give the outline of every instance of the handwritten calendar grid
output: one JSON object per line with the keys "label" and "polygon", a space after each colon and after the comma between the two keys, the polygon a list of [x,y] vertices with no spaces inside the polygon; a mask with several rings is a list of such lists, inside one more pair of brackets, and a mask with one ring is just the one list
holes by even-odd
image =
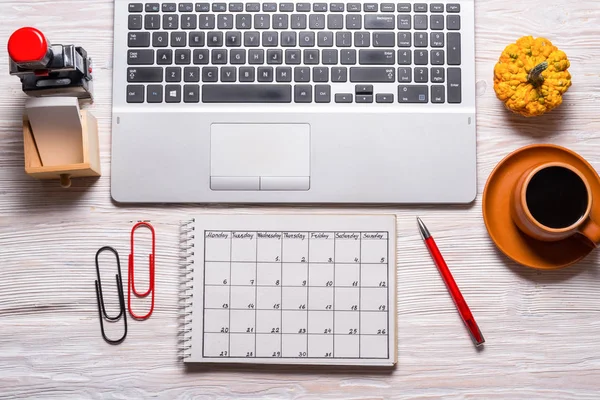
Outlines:
{"label": "handwritten calendar grid", "polygon": [[206,358],[284,358],[389,359],[389,233],[385,231],[329,231],[289,232],[284,231],[206,230],[204,236],[202,356]]}

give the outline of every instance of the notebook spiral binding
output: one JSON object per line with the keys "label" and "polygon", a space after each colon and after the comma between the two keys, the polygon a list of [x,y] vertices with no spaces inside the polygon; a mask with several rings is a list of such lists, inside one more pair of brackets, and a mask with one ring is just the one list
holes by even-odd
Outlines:
{"label": "notebook spiral binding", "polygon": [[179,305],[180,309],[179,316],[179,347],[181,358],[184,360],[191,356],[192,326],[193,293],[194,251],[195,226],[194,228],[195,219],[182,222],[180,226],[180,292]]}

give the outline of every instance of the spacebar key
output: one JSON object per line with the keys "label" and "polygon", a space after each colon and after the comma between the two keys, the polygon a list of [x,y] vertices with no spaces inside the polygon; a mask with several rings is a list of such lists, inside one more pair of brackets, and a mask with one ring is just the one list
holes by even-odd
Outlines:
{"label": "spacebar key", "polygon": [[204,84],[202,87],[202,101],[205,103],[291,103],[292,85],[258,84]]}

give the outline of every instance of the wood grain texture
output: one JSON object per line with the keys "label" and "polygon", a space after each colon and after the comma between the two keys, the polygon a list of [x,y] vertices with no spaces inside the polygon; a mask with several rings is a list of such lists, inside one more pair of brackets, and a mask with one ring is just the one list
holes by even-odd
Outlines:
{"label": "wood grain texture", "polygon": [[[0,73],[0,398],[108,399],[182,398],[303,399],[438,399],[597,399],[600,389],[600,277],[597,252],[575,266],[560,271],[540,272],[519,267],[496,250],[486,233],[481,214],[481,192],[491,170],[508,152],[530,143],[556,143],[576,150],[600,170],[600,10],[597,0],[476,1],[476,16],[479,195],[473,205],[446,207],[371,207],[359,208],[171,206],[125,207],[113,204],[109,194],[113,7],[111,0],[0,0],[0,38],[5,41],[12,31],[25,24],[41,28],[54,42],[74,42],[85,47],[94,59],[96,102],[89,108],[99,120],[102,178],[74,180],[72,189],[63,190],[57,182],[33,180],[24,173],[21,115],[25,99],[17,78],[8,76],[6,67]],[[178,304],[178,221],[191,213],[273,213],[282,211],[299,213],[390,212],[398,215],[398,308],[399,362],[396,370],[384,371],[363,369],[236,366],[184,366],[177,358]],[[103,245],[116,246],[122,257],[124,276],[131,220],[151,219],[157,228],[156,310],[148,322],[129,321],[128,339],[120,346],[109,346],[100,336],[94,288],[94,252]],[[570,56],[573,83],[562,106],[550,114],[531,121],[508,113],[493,94],[492,68],[504,46],[525,34],[547,37]],[[486,338],[485,349],[475,351],[416,229],[415,216],[420,215],[431,229]],[[103,258],[103,281],[110,313],[117,309],[113,271],[109,257]],[[109,325],[109,334],[120,335],[121,324]],[[8,65],[6,51],[0,51],[0,66]],[[135,303],[141,312],[148,302]]]}

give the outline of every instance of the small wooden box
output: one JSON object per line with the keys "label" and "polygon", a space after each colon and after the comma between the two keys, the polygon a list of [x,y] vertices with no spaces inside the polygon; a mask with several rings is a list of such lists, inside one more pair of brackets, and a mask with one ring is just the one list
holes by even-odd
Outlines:
{"label": "small wooden box", "polygon": [[98,126],[96,118],[90,113],[86,111],[81,111],[82,123],[83,163],[46,166],[42,165],[42,163],[28,117],[24,114],[23,121],[24,147],[25,165],[25,172],[29,175],[37,179],[60,179],[62,187],[70,187],[70,179],[78,177],[96,177],[101,176],[98,133]]}

